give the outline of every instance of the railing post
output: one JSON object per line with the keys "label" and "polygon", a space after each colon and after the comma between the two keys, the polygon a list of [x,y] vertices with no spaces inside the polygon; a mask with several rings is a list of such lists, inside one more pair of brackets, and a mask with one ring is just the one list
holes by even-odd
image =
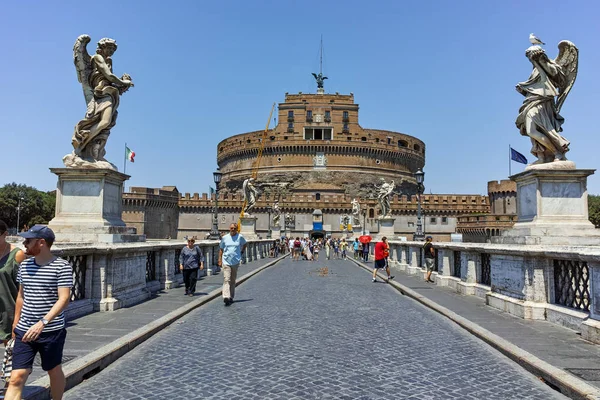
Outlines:
{"label": "railing post", "polygon": [[419,259],[418,261],[420,246],[416,246],[412,245],[409,248],[409,255],[410,259],[408,261],[408,266],[407,270],[408,274],[415,275],[420,273],[421,271],[419,267]]}

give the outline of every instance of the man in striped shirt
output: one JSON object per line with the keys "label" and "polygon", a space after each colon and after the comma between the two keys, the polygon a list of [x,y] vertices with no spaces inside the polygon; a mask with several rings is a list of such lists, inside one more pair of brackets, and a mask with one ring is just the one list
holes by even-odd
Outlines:
{"label": "man in striped shirt", "polygon": [[50,249],[55,239],[53,231],[45,225],[35,225],[29,231],[19,234],[25,239],[23,243],[26,249],[26,254],[31,257],[22,262],[16,279],[20,285],[15,310],[15,322],[13,326],[13,335],[15,342],[13,353],[13,369],[8,390],[5,395],[5,400],[19,400],[28,376],[31,372],[35,355],[40,352],[43,370],[49,374],[52,400],[62,400],[66,382],[61,366],[64,346],[66,336],[64,310],[69,303],[73,277],[72,268],[66,260],[54,256]]}

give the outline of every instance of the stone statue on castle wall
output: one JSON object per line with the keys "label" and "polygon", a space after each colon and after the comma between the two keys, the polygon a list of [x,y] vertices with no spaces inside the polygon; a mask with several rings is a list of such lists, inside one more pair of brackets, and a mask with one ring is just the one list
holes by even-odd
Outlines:
{"label": "stone statue on castle wall", "polygon": [[72,140],[73,152],[62,159],[66,167],[91,168],[106,168],[117,170],[115,166],[105,159],[105,147],[111,130],[116,123],[120,98],[129,88],[134,86],[129,74],[123,74],[120,78],[113,74],[112,63],[112,57],[118,47],[114,39],[104,38],[98,42],[96,52],[92,57],[88,54],[86,46],[91,40],[88,35],[82,35],[77,38],[74,47],[74,61],[79,81],[82,85],[87,108],[85,117],[76,124]]}
{"label": "stone statue on castle wall", "polygon": [[258,192],[254,184],[254,178],[248,178],[243,183],[243,188],[244,202],[245,206],[243,212],[244,215],[250,215],[249,212],[256,204]]}
{"label": "stone statue on castle wall", "polygon": [[272,220],[274,226],[280,226],[281,211],[278,201],[275,201],[272,206],[273,217]]}
{"label": "stone statue on castle wall", "polygon": [[395,187],[394,179],[389,183],[385,182],[385,181],[382,177],[382,184],[377,189],[377,199],[379,203],[381,210],[381,214],[380,218],[385,218],[391,216],[391,208],[390,197]]}
{"label": "stone statue on castle wall", "polygon": [[353,198],[352,202],[351,200],[352,210],[353,224],[356,225],[360,225],[360,217],[361,207],[360,203],[355,199],[357,198]]}
{"label": "stone statue on castle wall", "polygon": [[[578,68],[578,49],[571,41],[563,40],[558,45],[559,53],[555,60],[549,59],[544,49],[538,44],[531,46],[526,50],[525,54],[533,66],[533,70],[528,80],[517,84],[515,89],[526,98],[519,110],[519,114],[516,120],[516,125],[522,135],[530,137],[532,144],[531,153],[538,158],[533,164],[542,164],[568,160],[565,155],[569,150],[570,142],[560,134],[564,120],[560,113],[562,106],[576,79]],[[547,166],[553,168],[559,164]]]}

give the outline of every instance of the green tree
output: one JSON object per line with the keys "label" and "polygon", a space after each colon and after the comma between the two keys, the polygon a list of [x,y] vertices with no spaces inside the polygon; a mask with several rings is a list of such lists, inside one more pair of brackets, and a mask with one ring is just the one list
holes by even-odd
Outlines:
{"label": "green tree", "polygon": [[589,220],[593,223],[596,228],[600,228],[600,195],[588,195],[588,202]]}
{"label": "green tree", "polygon": [[[9,227],[13,228],[17,226],[17,219],[21,229],[25,225],[31,226],[37,223],[47,223],[54,217],[55,203],[55,192],[44,192],[23,184],[10,183],[0,188],[0,217]],[[18,210],[20,204],[20,213]]]}

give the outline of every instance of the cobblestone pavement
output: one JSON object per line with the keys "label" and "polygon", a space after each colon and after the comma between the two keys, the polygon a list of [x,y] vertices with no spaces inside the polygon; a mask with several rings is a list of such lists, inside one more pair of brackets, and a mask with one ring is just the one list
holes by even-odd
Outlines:
{"label": "cobblestone pavement", "polygon": [[369,274],[349,261],[294,262],[287,259],[244,283],[236,292],[236,302],[228,308],[216,300],[198,309],[138,347],[98,374],[67,392],[65,399],[265,399],[565,399],[515,364],[434,312],[403,296],[385,283],[372,283]]}

